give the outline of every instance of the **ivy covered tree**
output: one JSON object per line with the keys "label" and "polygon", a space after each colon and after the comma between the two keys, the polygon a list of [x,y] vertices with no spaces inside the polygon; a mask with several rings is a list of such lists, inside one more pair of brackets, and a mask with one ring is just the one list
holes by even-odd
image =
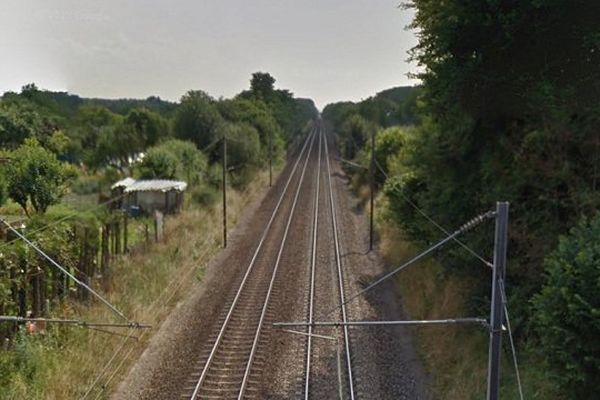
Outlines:
{"label": "ivy covered tree", "polygon": [[45,149],[34,139],[27,139],[24,144],[19,147],[10,154],[10,160],[6,169],[7,187],[10,198],[20,205],[27,215],[29,215],[28,204],[32,205],[37,214],[44,214],[49,206],[58,203],[67,190],[67,183],[73,176],[71,168],[66,164],[58,160],[55,154]]}

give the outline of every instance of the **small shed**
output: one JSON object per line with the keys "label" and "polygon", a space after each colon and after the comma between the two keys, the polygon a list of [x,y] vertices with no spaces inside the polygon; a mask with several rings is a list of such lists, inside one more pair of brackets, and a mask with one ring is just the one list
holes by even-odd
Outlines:
{"label": "small shed", "polygon": [[126,178],[112,185],[111,189],[113,198],[120,198],[114,202],[115,208],[127,210],[131,210],[136,207],[146,214],[151,214],[156,210],[160,211],[165,214],[173,214],[178,212],[182,207],[184,193],[187,187],[187,183],[182,181],[164,180],[137,180],[130,178]]}

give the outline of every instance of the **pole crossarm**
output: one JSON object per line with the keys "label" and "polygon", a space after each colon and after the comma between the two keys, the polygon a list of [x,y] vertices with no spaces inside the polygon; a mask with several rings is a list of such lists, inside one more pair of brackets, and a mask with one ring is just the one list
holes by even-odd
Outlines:
{"label": "pole crossarm", "polygon": [[40,322],[73,325],[84,327],[110,327],[119,328],[142,329],[150,329],[152,325],[134,322],[128,323],[118,323],[96,322],[91,322],[74,319],[62,319],[40,318],[31,318],[16,316],[0,316],[0,322],[14,322],[18,323],[27,322]]}
{"label": "pole crossarm", "polygon": [[273,327],[306,327],[310,326],[315,327],[333,327],[356,326],[402,326],[439,325],[479,324],[487,328],[489,327],[488,321],[483,318],[455,318],[451,319],[425,320],[393,320],[371,321],[349,321],[345,322],[339,321],[323,321],[305,322],[301,321],[297,322],[274,322]]}

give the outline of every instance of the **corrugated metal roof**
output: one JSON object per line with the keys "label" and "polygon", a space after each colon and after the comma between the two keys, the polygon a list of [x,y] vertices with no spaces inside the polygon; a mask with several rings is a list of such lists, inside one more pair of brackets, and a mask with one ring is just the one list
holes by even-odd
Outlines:
{"label": "corrugated metal roof", "polygon": [[134,182],[126,187],[124,191],[128,193],[132,192],[141,191],[159,191],[166,192],[171,190],[184,191],[187,187],[187,183],[182,181],[162,180],[140,180]]}
{"label": "corrugated metal roof", "polygon": [[111,186],[111,189],[114,189],[118,187],[123,187],[125,188],[131,185],[136,182],[136,180],[130,177],[127,177],[117,182]]}

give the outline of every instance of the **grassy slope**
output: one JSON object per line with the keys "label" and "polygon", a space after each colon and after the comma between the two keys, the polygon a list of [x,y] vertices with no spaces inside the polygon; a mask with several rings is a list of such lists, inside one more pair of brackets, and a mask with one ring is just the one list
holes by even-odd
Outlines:
{"label": "grassy slope", "polygon": [[[487,381],[488,343],[488,336],[486,331],[480,327],[472,326],[414,327],[414,339],[426,369],[431,375],[435,399],[453,400],[480,399],[485,398]],[[441,265],[435,259],[430,257],[412,266],[398,274],[395,279],[398,287],[398,296],[403,305],[409,319],[434,319],[458,317],[469,317],[467,303],[475,281],[457,277],[444,271]],[[379,251],[388,265],[397,265],[417,254],[418,249],[405,239],[395,223],[386,218],[386,197],[380,194],[376,199],[376,228],[379,238]],[[518,353],[521,376],[525,399],[553,400],[561,397],[547,372],[534,351],[527,349]],[[502,362],[501,393],[502,399],[519,399],[512,359],[508,350],[508,339],[505,335],[504,346],[505,350]],[[359,186],[353,178],[353,186],[362,203],[368,208],[369,190],[368,186]]]}
{"label": "grassy slope", "polygon": [[[50,334],[36,337],[22,337],[12,351],[0,352],[0,399],[31,399],[35,398],[54,399],[80,398],[85,392],[117,349],[122,349],[107,369],[99,384],[87,398],[104,398],[142,352],[149,340],[152,332],[124,331],[125,334],[140,336],[138,341],[75,327],[56,327],[50,329]],[[171,309],[194,282],[202,279],[203,270],[209,260],[221,249],[221,207],[218,203],[209,208],[188,210],[175,217],[167,219],[166,238],[163,242],[150,245],[116,261],[112,267],[112,289],[108,298],[134,320],[149,323],[157,327],[165,318]],[[243,194],[232,190],[228,196],[228,216],[231,226],[236,223],[244,208],[267,186],[268,175],[262,172]],[[114,316],[107,308],[95,303],[90,307],[78,306],[72,303],[61,310],[53,310],[53,316],[72,317],[90,321],[105,321],[114,320]],[[107,385],[107,390],[100,390],[101,385]]]}
{"label": "grassy slope", "polygon": [[[415,341],[426,368],[431,374],[435,398],[447,400],[485,399],[487,380],[488,345],[488,334],[484,328],[473,326],[415,327]],[[428,258],[400,273],[396,278],[399,294],[409,319],[431,319],[461,317],[470,317],[467,304],[474,282],[464,278],[459,278],[444,271],[440,264],[434,258]],[[533,351],[526,349],[518,353],[519,363],[525,398],[544,400],[561,398],[548,375]],[[379,250],[388,264],[397,265],[413,256],[417,253],[417,249],[403,238],[402,232],[392,223],[385,219],[385,199],[379,195],[380,210],[377,216],[377,225],[380,237]],[[513,363],[510,355],[508,337],[504,336],[504,356],[502,360],[501,389],[501,399],[519,399]]]}

